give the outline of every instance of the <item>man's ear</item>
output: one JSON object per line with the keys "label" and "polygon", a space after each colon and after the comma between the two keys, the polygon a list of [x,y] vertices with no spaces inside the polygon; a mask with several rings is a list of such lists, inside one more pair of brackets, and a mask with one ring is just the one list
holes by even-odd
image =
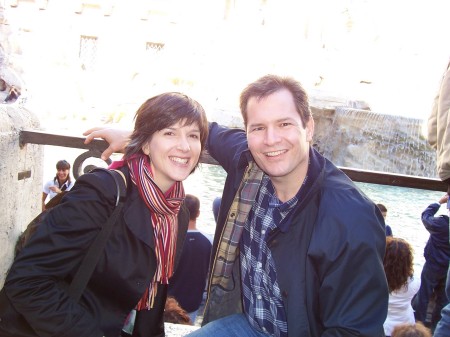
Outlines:
{"label": "man's ear", "polygon": [[315,127],[314,121],[312,117],[311,116],[309,120],[306,124],[306,129],[307,141],[310,142],[312,141],[314,133],[314,125]]}

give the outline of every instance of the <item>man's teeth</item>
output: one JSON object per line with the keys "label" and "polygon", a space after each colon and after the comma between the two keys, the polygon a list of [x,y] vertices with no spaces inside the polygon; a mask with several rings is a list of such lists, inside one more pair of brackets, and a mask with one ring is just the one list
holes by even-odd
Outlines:
{"label": "man's teeth", "polygon": [[271,157],[279,155],[285,152],[284,150],[279,150],[281,151],[270,152],[266,153],[266,157],[267,156]]}
{"label": "man's teeth", "polygon": [[175,157],[173,157],[169,158],[173,161],[180,163],[185,164],[188,162],[188,159],[186,159]]}

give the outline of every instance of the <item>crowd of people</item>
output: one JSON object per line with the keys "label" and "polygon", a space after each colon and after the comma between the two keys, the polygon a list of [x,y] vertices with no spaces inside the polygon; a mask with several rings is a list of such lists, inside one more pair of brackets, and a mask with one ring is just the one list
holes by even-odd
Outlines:
{"label": "crowd of people", "polygon": [[[72,187],[69,174],[63,175],[69,166],[57,163],[57,175],[43,191],[48,194],[71,190],[48,215],[13,262],[0,295],[0,336],[11,336],[164,336],[164,320],[170,319],[169,311],[180,314],[182,323],[193,324],[206,292],[201,328],[189,333],[191,337],[214,336],[394,336],[444,336],[448,331],[448,298],[444,291],[450,257],[448,216],[436,216],[437,209],[448,201],[448,194],[422,212],[422,221],[430,236],[425,251],[426,262],[420,277],[414,274],[412,248],[408,242],[395,236],[385,223],[386,207],[371,200],[337,167],[313,148],[314,124],[307,93],[299,82],[289,77],[266,75],[249,84],[240,94],[240,106],[245,130],[228,128],[206,120],[205,112],[198,102],[181,93],[163,93],[144,102],[136,113],[134,131],[97,127],[86,132],[86,142],[103,137],[109,144],[102,157],[124,151],[123,159],[109,166],[123,175],[127,188],[126,199],[99,260],[79,299],[71,296],[70,287],[90,242],[102,231],[101,224],[114,212],[117,195],[110,177],[102,172],[84,173]],[[183,182],[196,168],[204,148],[228,173],[222,195],[213,205],[217,227],[212,244],[195,228],[200,206],[197,196],[184,194]],[[433,295],[435,306],[431,322],[427,321],[428,304]],[[450,182],[450,177],[441,176],[443,181]],[[446,152],[439,146],[438,156]],[[449,161],[437,160],[443,166]]]}

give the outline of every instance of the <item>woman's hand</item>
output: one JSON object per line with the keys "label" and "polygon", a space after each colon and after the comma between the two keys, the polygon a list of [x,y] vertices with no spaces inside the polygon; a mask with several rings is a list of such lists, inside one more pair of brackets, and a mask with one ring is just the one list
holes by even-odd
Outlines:
{"label": "woman's hand", "polygon": [[131,136],[131,131],[122,129],[108,127],[109,126],[95,127],[88,130],[82,134],[87,137],[83,143],[88,144],[95,138],[101,138],[105,140],[110,146],[102,153],[101,158],[102,160],[106,160],[115,152],[123,152],[129,140],[130,134]]}

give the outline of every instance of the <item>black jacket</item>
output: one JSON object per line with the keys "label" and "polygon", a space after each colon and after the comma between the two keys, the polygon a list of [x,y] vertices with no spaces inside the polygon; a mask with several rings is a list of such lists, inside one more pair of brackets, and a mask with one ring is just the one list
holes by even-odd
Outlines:
{"label": "black jacket", "polygon": [[[86,251],[114,209],[116,188],[112,177],[105,172],[96,172],[83,175],[77,181],[71,192],[65,196],[60,204],[52,210],[14,262],[5,282],[5,293],[14,307],[26,320],[38,336],[85,337],[118,337],[127,315],[135,306],[149,285],[156,269],[156,261],[150,212],[141,198],[136,187],[130,180],[128,170],[122,169],[127,177],[127,199],[119,219],[114,228],[87,287],[78,304],[68,296],[67,288]],[[138,318],[137,329],[142,331],[138,336],[164,336],[163,315],[167,286],[163,285],[158,288],[156,302],[152,310],[143,312],[144,320]],[[178,262],[189,219],[187,208],[183,205],[179,215],[179,225],[176,258]],[[1,324],[9,324],[2,318]]]}

